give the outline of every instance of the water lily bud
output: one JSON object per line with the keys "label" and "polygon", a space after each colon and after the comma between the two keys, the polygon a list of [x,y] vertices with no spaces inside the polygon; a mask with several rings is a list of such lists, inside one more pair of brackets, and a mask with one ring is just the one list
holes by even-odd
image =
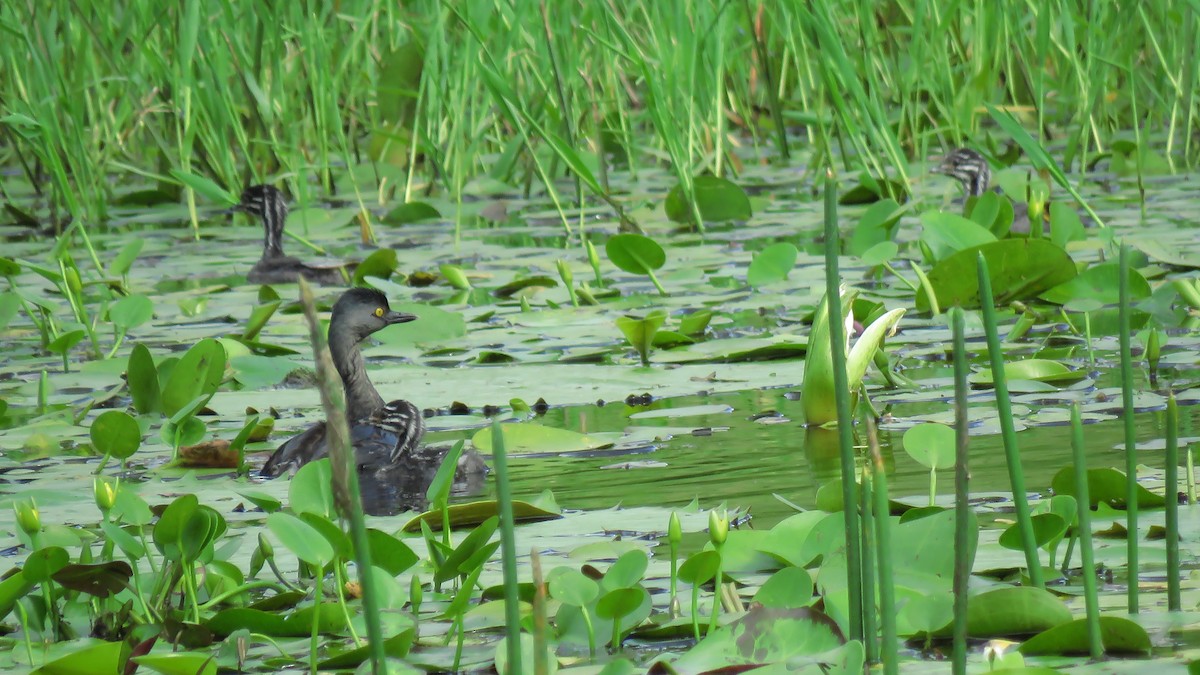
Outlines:
{"label": "water lily bud", "polygon": [[602,279],[600,267],[600,260],[596,249],[589,239],[588,241],[585,241],[585,247],[589,262],[590,265],[593,269],[594,274],[598,284],[600,284]]}
{"label": "water lily bud", "polygon": [[410,602],[413,614],[418,616],[423,600],[423,587],[418,576],[413,574],[410,581]]}
{"label": "water lily bud", "polygon": [[527,296],[522,295],[520,298],[520,306],[522,312],[530,312],[531,308]]}
{"label": "water lily bud", "polygon": [[668,541],[672,546],[677,547],[681,543],[682,537],[681,525],[677,513],[673,511],[670,515],[668,533]]}
{"label": "water lily bud", "polygon": [[66,268],[65,273],[65,281],[72,294],[77,298],[82,297],[82,285],[80,276],[78,271],[74,266]]}
{"label": "water lily bud", "polygon": [[573,285],[573,274],[565,260],[559,259],[556,262],[558,272],[566,287],[570,289]]}
{"label": "water lily bud", "polygon": [[103,476],[96,476],[93,484],[94,500],[101,513],[106,516],[115,504],[116,493],[117,489],[113,481]]}
{"label": "water lily bud", "polygon": [[709,518],[709,529],[710,539],[715,547],[719,547],[723,545],[727,539],[729,527],[729,521],[727,513],[723,508],[720,513],[715,509],[710,511]]}
{"label": "water lily bud", "polygon": [[256,547],[251,554],[248,577],[256,577],[265,564],[265,560],[262,554],[261,549]]}
{"label": "water lily bud", "polygon": [[258,540],[259,550],[262,551],[264,558],[268,560],[273,559],[273,546],[263,533],[259,533]]}
{"label": "water lily bud", "polygon": [[13,507],[17,522],[22,531],[31,538],[41,532],[40,515],[35,502],[31,496],[30,498],[18,500],[13,502]]}
{"label": "water lily bud", "polygon": [[1161,338],[1157,328],[1151,328],[1147,338],[1145,355],[1150,369],[1155,372],[1158,368],[1161,355]]}

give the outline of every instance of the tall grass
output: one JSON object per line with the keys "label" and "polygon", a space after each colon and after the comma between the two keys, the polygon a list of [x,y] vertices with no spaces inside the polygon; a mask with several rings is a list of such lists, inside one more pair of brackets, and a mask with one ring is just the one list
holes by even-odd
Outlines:
{"label": "tall grass", "polygon": [[[532,3],[347,0],[334,4],[253,2],[113,3],[79,0],[49,11],[33,0],[0,4],[0,69],[0,164],[19,167],[48,197],[51,213],[103,224],[117,189],[151,179],[175,189],[169,169],[190,169],[234,188],[249,179],[289,179],[304,202],[314,187],[324,194],[373,187],[384,200],[397,188],[407,197],[423,187],[460,196],[477,178],[492,178],[532,192],[575,190],[566,205],[605,196],[578,181],[580,166],[602,167],[601,154],[634,168],[656,163],[675,173],[687,193],[696,173],[737,174],[733,143],[742,139],[786,157],[782,121],[809,137],[817,169],[840,147],[847,168],[907,179],[907,160],[949,143],[986,141],[984,103],[1012,109],[1037,138],[1067,138],[1066,163],[1085,162],[1133,127],[1161,137],[1190,164],[1200,156],[1190,133],[1197,113],[1196,6],[1075,2],[995,3],[894,0],[882,3],[739,0]],[[484,75],[495,67],[512,94],[505,103]],[[579,153],[579,166],[564,158],[563,146]],[[500,113],[516,101],[522,115]],[[564,141],[557,148],[545,131]]]}

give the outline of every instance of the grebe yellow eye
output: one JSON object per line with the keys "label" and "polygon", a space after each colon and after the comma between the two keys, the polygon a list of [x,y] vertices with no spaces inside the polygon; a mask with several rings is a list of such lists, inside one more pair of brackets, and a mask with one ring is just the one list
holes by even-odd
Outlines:
{"label": "grebe yellow eye", "polygon": [[384,314],[384,310],[381,306],[380,308],[375,309],[374,314],[377,318],[378,317],[382,318]]}

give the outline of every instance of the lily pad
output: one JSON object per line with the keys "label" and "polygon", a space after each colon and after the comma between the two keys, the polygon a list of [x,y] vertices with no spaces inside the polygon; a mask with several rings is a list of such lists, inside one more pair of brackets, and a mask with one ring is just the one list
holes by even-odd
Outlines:
{"label": "lily pad", "polygon": [[[477,525],[499,514],[499,505],[495,499],[451,505],[448,510],[451,527],[467,527]],[[514,522],[534,522],[557,519],[562,517],[561,513],[543,508],[527,502],[515,500],[512,503]],[[442,511],[438,509],[425,512],[409,520],[400,530],[407,532],[420,532],[422,520],[435,530],[440,529],[443,521]],[[486,430],[490,435],[490,429]]]}
{"label": "lily pad", "polygon": [[[1004,305],[1012,301],[1034,297],[1075,277],[1077,272],[1074,263],[1065,251],[1044,239],[1013,238],[998,241],[958,251],[941,261],[929,272],[928,277],[940,307],[946,308],[957,305],[966,308],[980,307],[978,284],[977,255],[982,252],[987,262],[996,305]],[[922,288],[917,294],[916,305],[918,311],[928,311],[931,303]]]}
{"label": "lily pad", "polygon": [[[563,453],[611,447],[615,440],[612,433],[596,434],[581,434],[573,431],[530,423],[501,425],[505,447],[509,455],[541,453]],[[479,430],[472,438],[473,445],[482,453],[490,454],[492,450],[491,427]]]}
{"label": "lily pad", "polygon": [[[749,199],[744,190],[733,182],[714,176],[696,176],[693,180],[693,192],[701,217],[708,222],[718,222],[734,220],[749,220],[752,216],[752,210]],[[664,205],[668,218],[674,222],[687,223],[693,220],[692,208],[685,200],[682,187],[677,185],[669,192]]]}
{"label": "lily pad", "polygon": [[747,274],[747,283],[756,288],[786,280],[790,271],[794,268],[798,255],[798,250],[792,243],[782,242],[770,246],[756,253],[750,264]]}
{"label": "lily pad", "polygon": [[[1086,618],[1080,618],[1041,632],[1020,645],[1019,650],[1024,655],[1050,655],[1089,654],[1089,642]],[[1145,629],[1127,618],[1114,616],[1099,616],[1101,639],[1105,652],[1109,654],[1149,654],[1152,644],[1149,636]]]}
{"label": "lily pad", "polygon": [[[1042,300],[1058,304],[1064,304],[1083,299],[1094,300],[1107,305],[1113,305],[1119,303],[1119,288],[1120,280],[1119,267],[1116,262],[1099,265],[1093,265],[1075,277],[1046,291],[1039,296]],[[1135,269],[1129,268],[1128,273],[1129,290],[1131,301],[1137,301],[1150,297],[1152,290],[1145,278]]]}
{"label": "lily pad", "polygon": [[[1074,370],[1059,362],[1046,359],[1027,359],[1004,363],[1004,372],[1009,381],[1021,380],[1061,384],[1079,381],[1087,377],[1087,372],[1080,370]],[[968,379],[971,384],[976,385],[990,386],[994,384],[994,374],[991,369],[986,369],[971,374]]]}
{"label": "lily pad", "polygon": [[442,217],[439,211],[433,206],[424,202],[416,201],[403,204],[391,210],[382,218],[382,222],[392,225],[400,225],[428,220],[436,220]]}
{"label": "lily pad", "polygon": [[1046,590],[1031,586],[1004,587],[982,593],[971,597],[968,607],[968,631],[970,636],[976,638],[1011,637],[1042,631],[1072,621],[1071,613],[1059,598]]}

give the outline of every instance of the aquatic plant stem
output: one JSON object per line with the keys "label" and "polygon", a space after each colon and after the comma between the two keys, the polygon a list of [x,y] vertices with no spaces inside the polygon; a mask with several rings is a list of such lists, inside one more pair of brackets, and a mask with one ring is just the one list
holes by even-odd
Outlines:
{"label": "aquatic plant stem", "polygon": [[862,564],[856,491],[856,467],[852,431],[852,415],[846,365],[846,341],[841,302],[838,260],[840,245],[837,211],[836,183],[831,171],[827,171],[824,183],[824,223],[826,278],[826,304],[828,311],[828,326],[833,366],[833,376],[838,425],[844,522],[847,562],[849,639],[863,639],[862,614],[863,608],[862,585]]}
{"label": "aquatic plant stem", "polygon": [[[874,531],[876,515],[873,510],[873,501],[872,484],[865,470],[859,488],[861,523],[863,567],[863,593],[864,603],[862,616],[865,652],[867,663],[875,663],[879,661],[879,646],[875,638],[877,634],[875,604],[876,593],[875,589],[876,571],[871,562],[876,556],[874,549],[876,543]],[[870,414],[866,413],[864,417],[870,420]]]}
{"label": "aquatic plant stem", "polygon": [[892,568],[892,542],[887,480],[874,420],[867,416],[866,420],[875,522],[876,552],[881,640],[879,651],[884,668],[884,675],[897,675],[899,659],[895,605],[894,580]]}
{"label": "aquatic plant stem", "polygon": [[520,615],[511,485],[509,481],[505,443],[499,420],[494,418],[492,422],[492,452],[493,466],[495,471],[500,521],[499,526],[501,538],[501,556],[505,601],[505,611],[508,658],[506,672],[511,673],[524,673],[521,664],[522,658],[520,634]]}
{"label": "aquatic plant stem", "polygon": [[1096,575],[1090,526],[1091,506],[1088,484],[1088,476],[1081,418],[1078,403],[1073,403],[1071,409],[1072,442],[1075,489],[1075,495],[1078,505],[1078,532],[1082,567],[1081,571],[1084,587],[1089,649],[1091,659],[1100,659],[1103,655],[1103,647],[1101,638],[1100,617]]}
{"label": "aquatic plant stem", "polygon": [[[764,86],[776,136],[776,145],[782,160],[786,163],[790,158],[790,151],[787,139],[787,124],[784,119],[776,85],[773,76],[768,49],[759,32],[749,0],[743,0],[745,14],[749,27],[749,34],[753,41],[758,64],[764,81]],[[760,4],[759,11],[763,10]]]}
{"label": "aquatic plant stem", "polygon": [[533,605],[533,613],[534,675],[548,675],[549,671],[548,658],[548,641],[549,625],[546,609],[547,602],[545,581],[542,572],[540,558],[536,547],[532,547],[530,553],[532,578],[534,586]]}
{"label": "aquatic plant stem", "polygon": [[977,258],[977,268],[982,317],[986,336],[994,389],[1016,519],[1021,537],[1030,583],[1035,587],[1044,588],[1038,548],[1027,497],[1020,454],[1020,449],[1016,434],[1004,360],[999,334],[987,260],[980,252]]}
{"label": "aquatic plant stem", "polygon": [[1179,546],[1178,479],[1178,411],[1177,404],[1173,391],[1168,396],[1166,420],[1165,484],[1164,488],[1165,510],[1167,591],[1168,611],[1181,611],[1180,583],[1181,579]]}
{"label": "aquatic plant stem", "polygon": [[1125,454],[1126,491],[1127,567],[1128,575],[1127,600],[1129,613],[1134,614],[1139,612],[1139,598],[1138,527],[1136,434],[1134,412],[1133,371],[1131,349],[1131,312],[1129,283],[1130,263],[1130,250],[1128,245],[1123,243],[1119,252],[1119,323],[1120,371],[1122,391]]}
{"label": "aquatic plant stem", "polygon": [[969,501],[968,432],[968,369],[965,340],[965,319],[961,308],[955,307],[950,310],[954,355],[956,456],[955,471],[955,522],[953,582],[954,602],[953,645],[953,672],[957,675],[965,675],[967,652],[967,627],[968,583],[970,572],[969,550],[970,546],[968,525],[971,512]]}
{"label": "aquatic plant stem", "polygon": [[373,674],[380,675],[385,672],[387,658],[381,621],[381,608],[374,577],[370,546],[363,512],[357,472],[354,462],[340,379],[335,370],[325,336],[317,317],[311,286],[301,277],[298,281],[301,302],[310,332],[310,341],[313,347],[317,374],[317,383],[326,417],[334,486],[335,503],[342,517],[348,520],[362,594],[362,604]]}

